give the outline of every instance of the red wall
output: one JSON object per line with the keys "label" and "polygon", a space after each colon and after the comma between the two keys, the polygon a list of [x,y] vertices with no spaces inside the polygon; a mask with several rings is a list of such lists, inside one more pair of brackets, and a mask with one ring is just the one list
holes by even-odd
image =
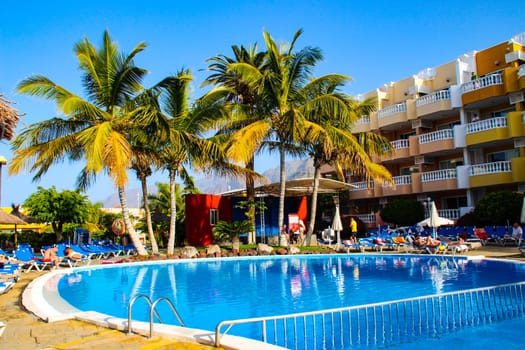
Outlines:
{"label": "red wall", "polygon": [[212,231],[213,227],[210,223],[210,209],[218,209],[218,220],[231,221],[232,214],[231,209],[231,203],[230,198],[217,195],[205,194],[189,194],[185,196],[185,210],[186,218],[185,222],[186,230],[186,240],[189,245],[196,246],[207,246],[213,243],[213,238]]}

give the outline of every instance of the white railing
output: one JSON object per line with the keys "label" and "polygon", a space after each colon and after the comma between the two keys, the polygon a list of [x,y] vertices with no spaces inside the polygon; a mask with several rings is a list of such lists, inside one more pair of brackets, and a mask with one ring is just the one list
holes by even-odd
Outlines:
{"label": "white railing", "polygon": [[[411,176],[409,175],[404,175],[400,176],[395,176],[392,178],[395,186],[406,185],[411,185]],[[393,186],[385,182],[383,185],[384,188],[392,188]]]}
{"label": "white railing", "polygon": [[400,140],[391,141],[391,144],[393,148],[397,150],[400,149],[408,149],[409,147],[409,140],[407,139],[398,139]]}
{"label": "white railing", "polygon": [[428,95],[423,96],[416,99],[416,107],[419,107],[430,104],[445,100],[450,100],[450,94],[449,90],[441,90],[432,93]]}
{"label": "white railing", "polygon": [[519,65],[518,74],[518,78],[524,77],[525,75],[525,65],[521,65],[520,67]]}
{"label": "white railing", "polygon": [[[457,334],[460,329],[482,328],[487,325],[505,320],[522,319],[525,314],[525,281],[516,283],[451,292],[357,306],[276,316],[221,321],[215,328],[215,346],[220,347],[222,337],[234,327],[239,330],[240,325],[244,325],[244,329],[253,329],[255,333],[252,337],[266,343],[290,349],[319,349],[332,350],[389,348],[404,344],[403,348],[410,348],[411,343],[445,336],[453,333]],[[457,261],[451,259],[443,260],[441,267],[448,272],[459,270]]]}
{"label": "white railing", "polygon": [[453,179],[457,178],[457,174],[456,169],[444,169],[440,170],[427,172],[422,173],[421,177],[421,181],[424,182],[441,181],[439,180]]}
{"label": "white railing", "polygon": [[354,215],[358,218],[363,222],[367,224],[373,224],[376,222],[376,218],[375,214],[360,214],[358,215]]}
{"label": "white railing", "polygon": [[511,161],[499,161],[497,162],[485,163],[481,164],[471,165],[469,169],[469,176],[486,175],[490,174],[494,174],[506,172],[511,172]]}
{"label": "white railing", "polygon": [[442,210],[438,210],[438,215],[441,217],[446,218],[452,220],[457,220],[459,217],[459,209],[440,209]]}
{"label": "white railing", "polygon": [[354,186],[356,186],[348,191],[359,191],[371,189],[374,189],[374,182],[372,181],[369,183],[365,181],[360,181],[362,182],[354,182],[350,184]]}
{"label": "white railing", "polygon": [[487,119],[475,122],[468,123],[465,128],[465,133],[470,134],[498,128],[507,128],[507,120],[506,116],[503,117],[499,117]]}
{"label": "white railing", "polygon": [[494,73],[465,83],[461,85],[461,93],[464,93],[481,89],[487,87],[497,85],[502,85],[503,83],[502,73]]}
{"label": "white railing", "polygon": [[432,142],[447,140],[452,139],[454,138],[453,129],[442,129],[444,130],[440,130],[428,133],[423,134],[418,136],[419,140],[419,144],[424,144]]}
{"label": "white railing", "polygon": [[355,122],[355,125],[363,125],[370,124],[370,117],[368,116],[363,116]]}
{"label": "white railing", "polygon": [[382,118],[390,116],[398,113],[405,112],[406,112],[407,108],[406,102],[402,102],[404,103],[399,103],[389,107],[387,107],[378,111],[378,118]]}

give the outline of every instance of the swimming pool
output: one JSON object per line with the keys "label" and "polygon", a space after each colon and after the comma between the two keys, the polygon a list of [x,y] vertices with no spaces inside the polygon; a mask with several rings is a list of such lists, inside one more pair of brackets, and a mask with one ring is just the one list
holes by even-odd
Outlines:
{"label": "swimming pool", "polygon": [[[173,302],[188,327],[211,330],[222,320],[276,315],[334,308],[372,303],[516,282],[525,280],[525,264],[494,260],[471,260],[450,257],[394,255],[362,255],[322,255],[221,259],[179,260],[156,262],[141,265],[129,264],[83,269],[63,277],[58,282],[58,290],[62,298],[79,310],[94,310],[117,317],[126,318],[129,301],[135,294],[146,294],[153,300],[165,296]],[[136,303],[132,318],[147,321],[149,316],[146,303]],[[161,309],[161,314],[164,322],[177,324],[175,319]],[[257,337],[257,335],[238,333],[239,335]]]}

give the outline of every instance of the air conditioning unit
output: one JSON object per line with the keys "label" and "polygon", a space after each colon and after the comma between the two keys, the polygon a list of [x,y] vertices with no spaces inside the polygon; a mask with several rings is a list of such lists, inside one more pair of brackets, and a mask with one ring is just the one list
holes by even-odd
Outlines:
{"label": "air conditioning unit", "polygon": [[519,186],[518,187],[517,192],[524,193],[525,191],[525,183],[521,183],[517,185]]}
{"label": "air conditioning unit", "polygon": [[386,198],[380,198],[379,200],[379,204],[381,205],[385,205],[388,204],[388,199]]}
{"label": "air conditioning unit", "polygon": [[416,165],[425,164],[434,164],[434,159],[427,156],[416,156],[414,160],[414,162]]}
{"label": "air conditioning unit", "polygon": [[432,121],[428,120],[418,119],[416,120],[412,120],[412,129],[421,128],[431,129],[432,127]]}
{"label": "air conditioning unit", "polygon": [[430,93],[430,89],[428,86],[422,85],[415,85],[410,87],[409,86],[409,91],[408,91],[410,95],[414,95],[417,93],[421,93],[428,94]]}
{"label": "air conditioning unit", "polygon": [[514,92],[509,94],[509,98],[510,104],[514,104],[525,101],[525,98],[523,92]]}

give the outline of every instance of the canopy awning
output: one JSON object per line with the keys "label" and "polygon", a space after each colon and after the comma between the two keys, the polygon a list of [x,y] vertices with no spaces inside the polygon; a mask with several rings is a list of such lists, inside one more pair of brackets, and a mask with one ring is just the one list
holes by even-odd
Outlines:
{"label": "canopy awning", "polygon": [[[286,181],[285,196],[288,197],[308,195],[311,195],[313,191],[314,178],[303,178]],[[319,184],[318,193],[337,193],[354,188],[356,187],[354,185],[332,179],[324,178],[319,178]],[[256,195],[269,195],[278,197],[280,193],[280,183],[271,183],[273,184],[262,185],[255,188]],[[246,191],[245,189],[239,189],[222,193],[220,194],[223,196],[236,196],[245,195]]]}

